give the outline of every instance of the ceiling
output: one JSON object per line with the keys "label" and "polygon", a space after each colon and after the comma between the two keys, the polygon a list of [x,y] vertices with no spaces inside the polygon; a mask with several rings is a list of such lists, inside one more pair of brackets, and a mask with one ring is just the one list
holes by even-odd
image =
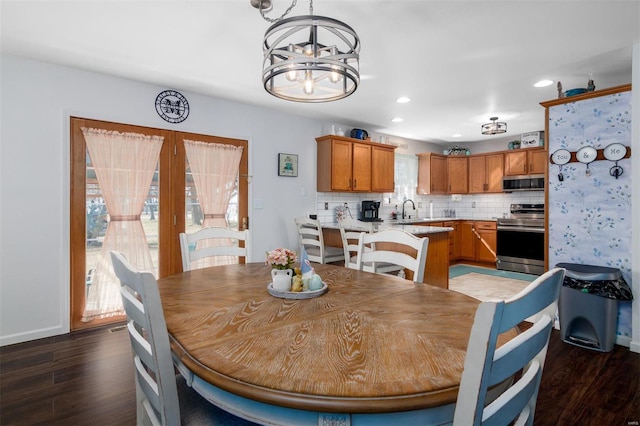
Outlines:
{"label": "ceiling", "polygon": [[[506,136],[544,129],[544,110],[538,103],[558,97],[556,82],[561,80],[564,90],[585,87],[591,75],[598,89],[631,83],[632,45],[640,41],[640,1],[510,1],[318,0],[313,4],[314,14],[340,19],[355,29],[361,40],[360,64],[361,84],[355,94],[343,100],[319,104],[304,104],[277,99],[262,89],[262,38],[269,25],[250,4],[250,0],[176,1],[143,0],[1,1],[1,52],[151,83],[169,88],[238,101],[380,133],[435,143],[473,142],[493,138],[481,135],[479,127],[494,115],[509,125]],[[290,0],[273,0],[273,10],[268,16],[279,17],[290,4]],[[300,0],[289,16],[308,14],[310,3]],[[540,79],[554,80],[554,84],[544,88],[532,87]],[[400,96],[408,96],[413,100],[405,105],[394,102]],[[403,117],[402,123],[391,123],[393,117]]]}

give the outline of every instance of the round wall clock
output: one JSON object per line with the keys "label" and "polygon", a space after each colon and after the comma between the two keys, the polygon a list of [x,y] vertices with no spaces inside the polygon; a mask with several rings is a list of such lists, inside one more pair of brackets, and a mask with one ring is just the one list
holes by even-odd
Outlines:
{"label": "round wall clock", "polygon": [[187,99],[179,92],[172,90],[167,90],[158,94],[155,103],[156,110],[160,117],[166,121],[172,123],[179,123],[184,121],[188,117],[189,111],[189,105]]}

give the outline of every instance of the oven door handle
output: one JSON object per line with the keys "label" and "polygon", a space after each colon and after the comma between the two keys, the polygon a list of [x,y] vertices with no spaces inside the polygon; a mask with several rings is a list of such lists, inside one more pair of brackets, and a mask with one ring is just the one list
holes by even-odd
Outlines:
{"label": "oven door handle", "polygon": [[537,227],[515,226],[504,226],[498,225],[497,227],[497,231],[502,231],[521,232],[544,233],[545,231],[544,227]]}

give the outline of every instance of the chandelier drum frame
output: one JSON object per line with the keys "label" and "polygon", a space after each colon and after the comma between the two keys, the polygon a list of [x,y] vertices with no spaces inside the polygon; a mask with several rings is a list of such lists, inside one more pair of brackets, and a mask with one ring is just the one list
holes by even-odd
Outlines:
{"label": "chandelier drum frame", "polygon": [[486,123],[481,126],[481,133],[484,135],[492,135],[506,133],[507,131],[507,122],[498,122],[498,117],[490,117],[491,123]]}
{"label": "chandelier drum frame", "polygon": [[[267,29],[263,43],[263,83],[265,90],[274,96],[286,100],[309,103],[334,101],[353,94],[360,84],[359,67],[360,40],[355,31],[348,25],[336,19],[314,15],[301,15],[280,20]],[[337,43],[333,45],[326,45],[319,42],[320,38],[326,37]],[[296,38],[300,32],[308,32],[309,38]]]}

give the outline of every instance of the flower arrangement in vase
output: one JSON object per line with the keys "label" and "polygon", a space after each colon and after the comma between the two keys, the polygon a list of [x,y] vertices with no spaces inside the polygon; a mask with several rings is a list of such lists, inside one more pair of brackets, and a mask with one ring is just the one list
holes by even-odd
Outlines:
{"label": "flower arrangement in vase", "polygon": [[267,253],[266,263],[272,267],[271,273],[273,286],[274,289],[282,291],[291,291],[292,279],[294,274],[293,265],[297,260],[297,256],[296,252],[283,248],[278,248]]}
{"label": "flower arrangement in vase", "polygon": [[297,253],[291,250],[284,248],[278,248],[273,250],[266,253],[267,254],[266,263],[270,265],[273,269],[284,270],[289,269],[293,269],[294,263],[298,260]]}

